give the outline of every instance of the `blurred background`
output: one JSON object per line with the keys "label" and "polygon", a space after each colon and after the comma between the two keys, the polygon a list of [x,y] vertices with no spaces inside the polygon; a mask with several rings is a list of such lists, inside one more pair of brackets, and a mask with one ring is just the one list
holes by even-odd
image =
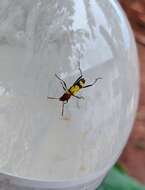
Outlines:
{"label": "blurred background", "polygon": [[104,181],[98,190],[145,190],[145,0],[117,0],[119,1],[127,16],[133,30],[136,41],[139,58],[140,78],[140,92],[139,105],[135,120],[133,129],[128,142],[118,162],[117,163],[108,174]]}
{"label": "blurred background", "polygon": [[140,94],[139,106],[133,130],[127,145],[120,159],[119,164],[126,170],[128,174],[136,179],[141,183],[145,185],[145,0],[120,0],[120,3],[124,10],[127,15],[133,29],[136,40],[139,56],[140,70],[141,76],[140,87],[141,91]]}

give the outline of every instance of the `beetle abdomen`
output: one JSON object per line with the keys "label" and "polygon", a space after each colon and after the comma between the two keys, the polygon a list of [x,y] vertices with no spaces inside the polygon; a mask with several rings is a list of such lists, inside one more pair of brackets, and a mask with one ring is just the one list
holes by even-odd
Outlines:
{"label": "beetle abdomen", "polygon": [[71,95],[70,93],[64,93],[60,98],[59,100],[62,101],[68,101],[70,99]]}

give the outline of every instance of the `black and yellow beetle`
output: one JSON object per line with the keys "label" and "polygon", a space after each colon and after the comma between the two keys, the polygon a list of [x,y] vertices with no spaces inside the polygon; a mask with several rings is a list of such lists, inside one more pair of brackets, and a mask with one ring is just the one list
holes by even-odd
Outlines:
{"label": "black and yellow beetle", "polygon": [[51,99],[59,99],[57,100],[62,101],[62,115],[63,117],[64,109],[64,104],[68,103],[68,101],[72,96],[79,99],[84,99],[84,97],[75,95],[81,90],[81,89],[90,87],[94,85],[99,79],[103,79],[100,77],[95,79],[95,80],[92,84],[86,85],[85,84],[86,82],[84,77],[83,79],[83,74],[81,69],[80,66],[80,62],[78,62],[79,66],[80,75],[77,80],[73,83],[73,85],[68,88],[67,87],[66,82],[59,77],[55,74],[55,75],[60,82],[65,92],[60,98],[48,97],[46,98]]}

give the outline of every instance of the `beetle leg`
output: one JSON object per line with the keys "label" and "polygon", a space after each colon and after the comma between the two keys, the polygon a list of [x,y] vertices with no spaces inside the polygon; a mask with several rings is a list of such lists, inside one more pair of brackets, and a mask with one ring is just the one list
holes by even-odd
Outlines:
{"label": "beetle leg", "polygon": [[63,118],[64,108],[64,102],[62,102],[62,116]]}
{"label": "beetle leg", "polygon": [[87,88],[92,86],[99,80],[103,78],[100,77],[98,78],[96,78],[94,82],[91,84],[85,86],[82,88]]}
{"label": "beetle leg", "polygon": [[47,99],[58,99],[60,98],[51,97],[47,97]]}
{"label": "beetle leg", "polygon": [[86,99],[82,96],[79,96],[71,95],[74,97],[78,99]]}
{"label": "beetle leg", "polygon": [[67,86],[64,80],[62,80],[56,73],[55,76],[60,82],[65,92],[67,90]]}
{"label": "beetle leg", "polygon": [[64,105],[68,103],[68,100],[66,100],[62,102],[62,115],[63,117],[64,109]]}

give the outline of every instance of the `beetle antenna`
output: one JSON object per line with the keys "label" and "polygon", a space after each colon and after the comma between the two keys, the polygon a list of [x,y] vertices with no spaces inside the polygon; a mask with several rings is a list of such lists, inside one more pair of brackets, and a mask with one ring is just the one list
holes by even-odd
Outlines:
{"label": "beetle antenna", "polygon": [[78,61],[78,68],[80,72],[80,76],[84,76],[83,75],[81,68],[81,64],[80,66],[81,62],[80,64],[81,56],[80,52],[79,51],[79,57],[77,63]]}

